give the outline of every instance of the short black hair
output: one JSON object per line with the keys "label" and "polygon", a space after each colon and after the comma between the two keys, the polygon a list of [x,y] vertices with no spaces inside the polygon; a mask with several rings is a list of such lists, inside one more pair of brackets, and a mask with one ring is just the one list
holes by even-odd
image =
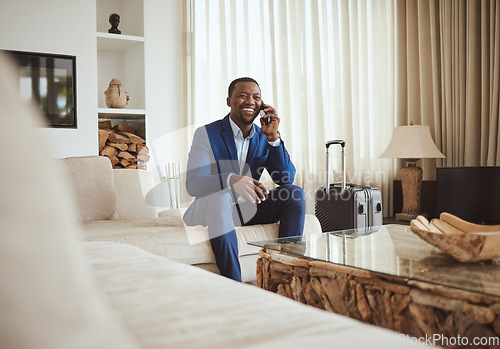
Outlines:
{"label": "short black hair", "polygon": [[256,84],[260,87],[258,83],[255,79],[248,77],[243,77],[233,80],[230,84],[228,90],[228,97],[231,98],[233,92],[235,87],[238,82],[252,82]]}

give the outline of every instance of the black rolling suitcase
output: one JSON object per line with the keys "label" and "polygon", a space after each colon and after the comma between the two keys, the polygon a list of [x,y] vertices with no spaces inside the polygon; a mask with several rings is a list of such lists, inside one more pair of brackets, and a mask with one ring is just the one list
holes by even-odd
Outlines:
{"label": "black rolling suitcase", "polygon": [[[316,191],[315,206],[315,215],[319,219],[323,232],[327,232],[351,229],[355,229],[359,232],[369,232],[376,231],[383,224],[382,205],[382,197],[379,189],[345,182],[345,141],[341,140],[334,140],[326,142],[327,180],[327,187],[321,187]],[[342,148],[342,182],[338,183],[330,184],[329,175],[329,146],[333,144],[339,144]],[[328,192],[325,188],[329,188]]]}

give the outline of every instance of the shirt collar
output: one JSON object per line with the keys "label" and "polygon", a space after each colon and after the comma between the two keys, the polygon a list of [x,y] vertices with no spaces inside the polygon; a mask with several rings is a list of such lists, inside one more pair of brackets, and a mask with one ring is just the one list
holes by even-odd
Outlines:
{"label": "shirt collar", "polygon": [[[234,137],[237,137],[238,135],[243,138],[243,136],[241,130],[233,120],[232,120],[230,116],[229,119],[230,124],[233,134]],[[247,138],[250,139],[252,138],[255,133],[255,126],[256,125],[252,124],[252,128]]]}

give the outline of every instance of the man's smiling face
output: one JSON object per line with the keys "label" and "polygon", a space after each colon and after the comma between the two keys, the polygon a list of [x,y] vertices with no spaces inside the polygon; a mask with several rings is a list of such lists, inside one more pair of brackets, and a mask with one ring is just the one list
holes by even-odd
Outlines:
{"label": "man's smiling face", "polygon": [[259,114],[260,108],[262,104],[261,95],[261,91],[258,85],[253,82],[237,82],[231,96],[227,98],[227,105],[231,108],[230,115],[232,120],[240,127],[248,126],[252,124],[254,120]]}

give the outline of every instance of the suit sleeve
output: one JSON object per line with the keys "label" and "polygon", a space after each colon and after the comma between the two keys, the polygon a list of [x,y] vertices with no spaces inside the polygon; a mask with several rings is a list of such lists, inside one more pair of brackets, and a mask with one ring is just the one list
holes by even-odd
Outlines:
{"label": "suit sleeve", "polygon": [[274,147],[268,144],[269,150],[269,155],[266,166],[270,174],[272,179],[275,183],[279,185],[288,184],[292,184],[294,180],[296,171],[294,164],[293,164],[282,140],[280,146]]}
{"label": "suit sleeve", "polygon": [[191,148],[188,157],[186,180],[186,189],[189,195],[195,197],[204,196],[222,190],[226,188],[227,178],[231,173],[213,174],[211,173],[218,173],[217,168],[219,165],[214,158],[212,148],[205,127],[200,127],[195,132]]}

